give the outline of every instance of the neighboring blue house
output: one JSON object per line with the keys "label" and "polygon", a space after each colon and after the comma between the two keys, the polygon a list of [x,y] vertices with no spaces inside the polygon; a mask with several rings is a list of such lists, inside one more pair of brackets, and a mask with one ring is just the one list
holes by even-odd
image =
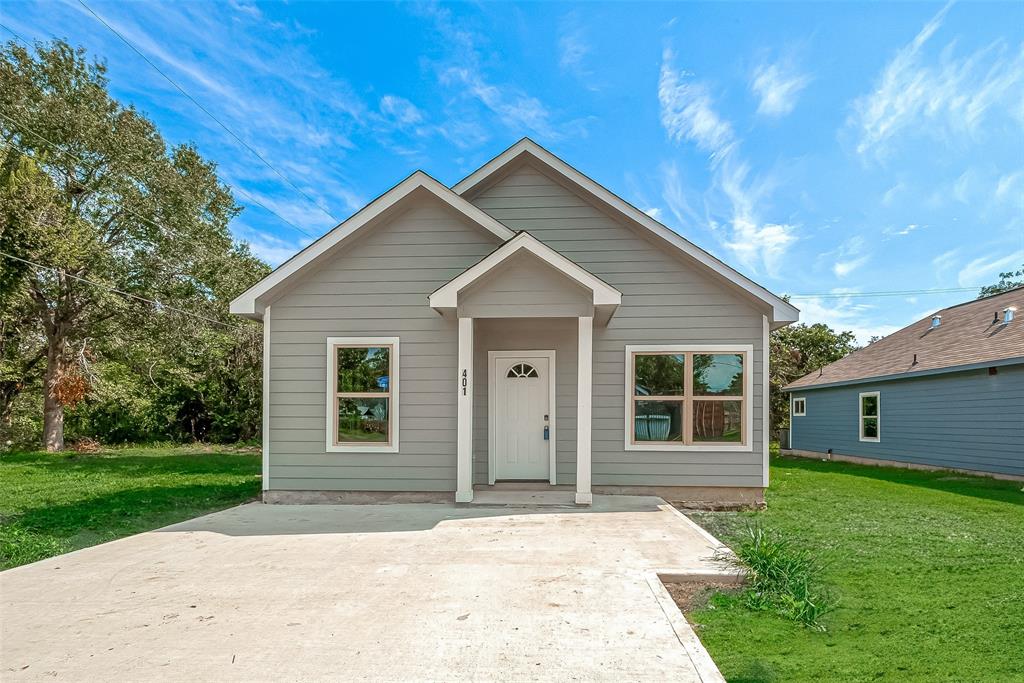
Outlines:
{"label": "neighboring blue house", "polygon": [[984,473],[1000,477],[1024,479],[1024,287],[944,309],[784,387],[790,396],[791,420],[790,450],[792,454],[904,466],[948,469]]}

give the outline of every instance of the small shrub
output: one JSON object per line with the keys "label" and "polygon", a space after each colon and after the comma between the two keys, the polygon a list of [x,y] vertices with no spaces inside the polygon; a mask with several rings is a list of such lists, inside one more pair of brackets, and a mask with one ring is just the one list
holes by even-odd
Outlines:
{"label": "small shrub", "polygon": [[748,608],[756,610],[770,610],[817,630],[826,630],[820,620],[836,607],[836,597],[820,584],[820,575],[825,566],[814,555],[777,531],[753,526],[749,528],[736,549],[736,556],[728,561],[748,572],[748,587],[744,594],[744,601]]}

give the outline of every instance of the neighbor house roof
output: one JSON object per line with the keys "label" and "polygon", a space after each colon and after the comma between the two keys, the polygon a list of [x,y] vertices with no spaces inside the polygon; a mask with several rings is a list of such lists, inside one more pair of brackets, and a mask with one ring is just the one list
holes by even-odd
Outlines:
{"label": "neighbor house roof", "polygon": [[454,186],[453,191],[464,196],[471,196],[493,178],[499,177],[520,160],[527,159],[537,162],[588,195],[634,224],[662,239],[685,256],[705,266],[726,282],[767,304],[772,309],[771,324],[773,330],[799,320],[799,309],[737,271],[599,184],[530,139],[523,138]]}
{"label": "neighbor house roof", "polygon": [[544,244],[526,232],[520,232],[513,238],[438,289],[429,296],[429,305],[439,311],[457,308],[459,293],[467,288],[516,254],[526,251],[531,253],[550,266],[592,293],[594,306],[599,318],[605,321],[610,317],[621,302],[621,293],[616,289],[560,253]]}
{"label": "neighbor house roof", "polygon": [[393,210],[406,199],[429,193],[503,241],[511,239],[516,233],[430,176],[422,171],[417,171],[298,253],[232,301],[230,305],[230,313],[257,319],[262,319],[266,304],[286,281],[297,273],[310,267],[360,230]]}
{"label": "neighbor house roof", "polygon": [[[933,315],[922,319],[833,363],[813,372],[786,386],[787,391],[863,382],[883,378],[899,378],[1019,362],[1024,362],[1024,286],[1010,291],[957,305],[938,311],[938,326],[933,326]],[[1011,322],[1003,323],[1006,308],[1015,309],[1017,314]]]}

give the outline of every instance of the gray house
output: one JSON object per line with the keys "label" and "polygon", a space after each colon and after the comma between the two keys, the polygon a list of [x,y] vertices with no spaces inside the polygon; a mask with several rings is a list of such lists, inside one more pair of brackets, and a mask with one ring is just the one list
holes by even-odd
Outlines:
{"label": "gray house", "polygon": [[231,312],[264,322],[263,488],[266,501],[339,500],[473,500],[475,491],[514,488],[565,490],[569,500],[589,505],[593,492],[655,492],[683,502],[758,503],[768,482],[768,332],[797,320],[799,311],[525,138],[449,189],[419,170],[286,262],[231,303]]}
{"label": "gray house", "polygon": [[904,466],[961,470],[1024,479],[1024,319],[1016,313],[1024,308],[1024,287],[944,309],[788,385],[791,410],[791,449],[796,454]]}

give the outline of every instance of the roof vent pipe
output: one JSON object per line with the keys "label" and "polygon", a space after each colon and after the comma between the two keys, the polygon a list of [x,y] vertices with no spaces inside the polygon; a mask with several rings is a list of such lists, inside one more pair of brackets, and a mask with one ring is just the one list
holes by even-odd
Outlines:
{"label": "roof vent pipe", "polygon": [[992,319],[991,325],[994,325],[999,324],[999,313],[997,310],[994,314],[993,321]]}
{"label": "roof vent pipe", "polygon": [[1014,318],[1016,307],[1008,307],[1003,310],[1003,324],[1009,324]]}
{"label": "roof vent pipe", "polygon": [[939,327],[941,323],[941,315],[935,313],[931,319],[931,329]]}

